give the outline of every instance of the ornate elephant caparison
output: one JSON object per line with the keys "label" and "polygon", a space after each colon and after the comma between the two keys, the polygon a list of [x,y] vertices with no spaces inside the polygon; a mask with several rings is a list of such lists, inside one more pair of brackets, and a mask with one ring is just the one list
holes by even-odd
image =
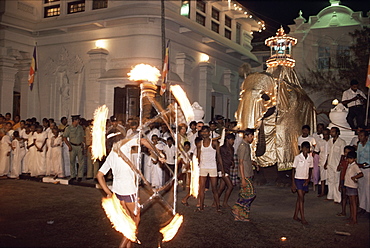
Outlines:
{"label": "ornate elephant caparison", "polygon": [[258,129],[258,134],[265,137],[254,142],[254,155],[257,162],[261,167],[268,167],[277,164],[279,171],[291,169],[295,156],[299,153],[297,141],[301,131],[301,127],[306,124],[315,127],[316,118],[314,104],[304,91],[300,85],[295,72],[293,68],[280,65],[276,67],[270,67],[266,72],[249,74],[245,79],[241,87],[241,97],[236,116],[238,123],[240,129],[253,128]]}

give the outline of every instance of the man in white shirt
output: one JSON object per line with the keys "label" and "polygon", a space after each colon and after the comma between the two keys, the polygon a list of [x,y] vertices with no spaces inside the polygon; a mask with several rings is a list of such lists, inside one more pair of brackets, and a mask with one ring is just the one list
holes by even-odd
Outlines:
{"label": "man in white shirt", "polygon": [[[366,96],[362,91],[358,89],[358,84],[360,83],[356,80],[352,80],[349,85],[351,85],[349,89],[343,92],[342,99],[342,103],[348,107],[349,111],[346,119],[348,123],[352,129],[357,129],[357,127],[359,127],[364,128],[364,124],[365,110],[364,108],[366,100]],[[355,117],[356,119],[356,125],[354,122]]]}
{"label": "man in white shirt", "polygon": [[340,172],[336,171],[339,164],[341,157],[344,153],[344,147],[346,146],[346,142],[343,139],[339,138],[340,132],[339,128],[335,127],[331,127],[330,134],[332,138],[329,140],[328,149],[328,156],[327,163],[323,167],[327,169],[328,191],[327,200],[334,200],[334,202],[339,204],[341,201],[341,195],[338,189],[340,177]]}

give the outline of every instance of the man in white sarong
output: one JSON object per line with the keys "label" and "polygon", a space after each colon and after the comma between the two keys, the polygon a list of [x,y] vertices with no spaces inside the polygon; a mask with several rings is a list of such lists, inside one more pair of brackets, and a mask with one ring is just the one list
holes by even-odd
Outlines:
{"label": "man in white sarong", "polygon": [[334,200],[334,202],[339,204],[341,201],[341,194],[338,188],[339,185],[340,173],[337,169],[342,155],[344,154],[344,147],[347,145],[343,139],[339,138],[340,132],[339,128],[335,127],[331,127],[330,134],[332,138],[329,142],[328,147],[328,158],[326,166],[323,167],[327,169],[328,192],[327,199],[330,200]]}

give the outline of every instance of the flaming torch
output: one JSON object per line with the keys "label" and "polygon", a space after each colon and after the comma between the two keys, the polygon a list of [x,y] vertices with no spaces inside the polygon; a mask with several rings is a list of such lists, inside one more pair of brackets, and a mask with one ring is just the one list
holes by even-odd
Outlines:
{"label": "flaming torch", "polygon": [[111,222],[113,226],[117,231],[121,233],[127,238],[131,241],[133,242],[137,241],[136,232],[137,228],[135,223],[133,220],[126,211],[121,205],[120,202],[114,193],[111,198],[103,198],[102,202],[102,206]]}
{"label": "flaming torch", "polygon": [[186,94],[182,88],[178,85],[171,85],[170,87],[170,91],[171,91],[178,102],[185,116],[187,122],[189,122],[194,119],[194,114],[193,109]]}
{"label": "flaming torch", "polygon": [[108,114],[108,108],[104,105],[97,108],[94,113],[94,121],[92,131],[92,158],[95,162],[97,159],[101,160],[106,154],[105,139],[106,139],[105,135],[106,131],[105,132],[106,126],[106,121]]}
{"label": "flaming torch", "polygon": [[161,75],[159,70],[158,69],[147,64],[138,64],[128,73],[129,79],[129,80],[134,81],[147,81],[153,83],[151,84],[156,84],[158,80]]}
{"label": "flaming torch", "polygon": [[173,239],[174,235],[175,236],[183,221],[183,216],[177,213],[173,218],[169,224],[164,227],[160,229],[161,234],[162,232],[163,237],[162,241],[165,242],[167,242]]}

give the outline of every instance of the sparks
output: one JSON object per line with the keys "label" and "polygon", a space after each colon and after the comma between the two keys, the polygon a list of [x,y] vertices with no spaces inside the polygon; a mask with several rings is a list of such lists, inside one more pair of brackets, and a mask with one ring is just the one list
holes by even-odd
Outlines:
{"label": "sparks", "polygon": [[106,121],[108,114],[108,109],[105,104],[95,110],[94,115],[94,121],[92,131],[92,158],[95,162],[98,158],[100,160],[106,155],[105,138],[106,140],[105,134],[106,130]]}
{"label": "sparks", "polygon": [[137,241],[136,232],[137,227],[136,226],[135,222],[133,220],[128,214],[125,209],[121,206],[120,202],[114,193],[111,198],[103,198],[102,203],[103,208],[105,211],[107,216],[116,230],[121,233],[127,238],[131,241],[133,242]]}
{"label": "sparks", "polygon": [[129,80],[134,81],[146,81],[156,84],[158,80],[161,75],[159,70],[155,67],[151,66],[147,64],[138,64],[128,73],[129,79]]}
{"label": "sparks", "polygon": [[177,213],[173,218],[169,224],[164,227],[160,229],[161,234],[162,232],[163,237],[162,241],[165,242],[167,242],[173,239],[173,238],[177,233],[183,221],[183,216]]}

